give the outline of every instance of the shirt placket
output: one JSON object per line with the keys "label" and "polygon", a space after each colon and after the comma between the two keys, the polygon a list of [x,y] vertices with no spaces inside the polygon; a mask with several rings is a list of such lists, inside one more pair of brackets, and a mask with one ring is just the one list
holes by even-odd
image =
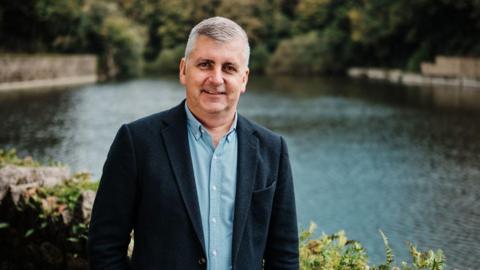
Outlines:
{"label": "shirt placket", "polygon": [[218,236],[218,223],[220,219],[220,207],[219,203],[220,199],[220,188],[221,172],[220,159],[222,151],[221,151],[223,142],[223,138],[213,152],[211,163],[210,174],[209,178],[210,180],[209,213],[209,225],[210,230],[209,234],[210,250],[211,260],[209,270],[217,270],[217,258],[219,252],[222,252],[218,248],[219,241]]}

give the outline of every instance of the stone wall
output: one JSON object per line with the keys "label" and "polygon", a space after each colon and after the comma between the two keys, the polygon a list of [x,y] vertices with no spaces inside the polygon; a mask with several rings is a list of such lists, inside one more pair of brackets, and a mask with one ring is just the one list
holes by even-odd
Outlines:
{"label": "stone wall", "polygon": [[[78,198],[73,206],[63,198],[48,195],[43,188],[52,188],[60,185],[60,188],[65,189],[69,187],[65,182],[74,181],[67,167],[28,167],[12,165],[7,165],[0,168],[0,270],[28,269],[33,270],[88,270],[86,251],[86,233],[95,196],[95,192],[91,190],[79,191]],[[73,188],[68,194],[74,196]]]}
{"label": "stone wall", "polygon": [[41,87],[60,86],[73,84],[92,83],[97,81],[97,57],[93,55],[27,55],[5,54],[0,54],[0,90],[16,89]]}
{"label": "stone wall", "polygon": [[423,62],[421,65],[421,71],[423,75],[437,77],[457,77],[476,78],[480,79],[480,58],[454,57],[441,56],[437,56],[434,63],[429,63]]}
{"label": "stone wall", "polygon": [[437,75],[435,76],[401,71],[396,69],[374,68],[353,67],[347,70],[348,75],[353,78],[364,78],[372,80],[388,81],[394,83],[399,83],[407,85],[441,86],[447,86],[480,89],[480,78],[461,76],[443,76]]}

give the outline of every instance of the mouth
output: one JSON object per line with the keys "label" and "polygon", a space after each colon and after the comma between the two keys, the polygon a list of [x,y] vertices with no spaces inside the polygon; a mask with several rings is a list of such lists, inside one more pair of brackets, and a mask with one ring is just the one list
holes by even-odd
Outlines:
{"label": "mouth", "polygon": [[201,92],[204,93],[211,95],[223,95],[227,94],[225,92],[221,92],[213,90],[201,89]]}

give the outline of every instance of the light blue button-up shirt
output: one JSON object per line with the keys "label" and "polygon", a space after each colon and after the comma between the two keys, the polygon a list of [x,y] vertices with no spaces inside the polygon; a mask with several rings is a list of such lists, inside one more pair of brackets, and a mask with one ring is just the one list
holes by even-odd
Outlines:
{"label": "light blue button-up shirt", "polygon": [[188,134],[188,138],[194,173],[197,193],[201,216],[206,250],[207,254],[207,270],[220,270],[231,269],[232,257],[232,241],[233,229],[234,207],[236,188],[237,162],[237,136],[236,131],[237,117],[236,113],[234,121],[229,131],[221,139],[215,148],[211,137],[205,128],[192,114],[185,102],[185,108],[187,116]]}

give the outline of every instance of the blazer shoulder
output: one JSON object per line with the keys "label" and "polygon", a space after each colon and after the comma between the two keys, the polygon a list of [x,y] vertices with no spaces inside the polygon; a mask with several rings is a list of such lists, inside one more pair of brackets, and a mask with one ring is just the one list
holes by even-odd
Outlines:
{"label": "blazer shoulder", "polygon": [[157,130],[165,128],[170,122],[174,121],[178,121],[182,119],[183,108],[180,104],[170,109],[155,113],[138,119],[126,124],[130,129],[137,131],[142,131]]}
{"label": "blazer shoulder", "polygon": [[251,129],[253,134],[258,137],[259,140],[264,143],[268,145],[276,146],[281,145],[283,140],[282,136],[263,126],[259,124],[252,120],[246,118],[240,115],[239,116],[239,120],[242,126],[246,126],[246,128]]}

